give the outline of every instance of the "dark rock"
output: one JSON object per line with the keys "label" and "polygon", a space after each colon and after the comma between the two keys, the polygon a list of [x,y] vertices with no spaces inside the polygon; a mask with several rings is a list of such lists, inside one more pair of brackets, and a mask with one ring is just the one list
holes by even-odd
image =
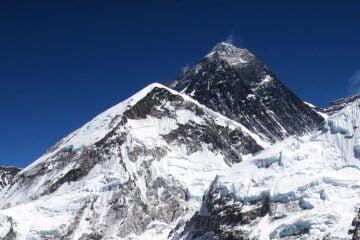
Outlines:
{"label": "dark rock", "polygon": [[17,173],[21,171],[21,169],[16,167],[8,167],[0,166],[0,190],[4,188],[6,186],[11,183],[13,179],[17,174]]}
{"label": "dark rock", "polygon": [[[205,240],[209,239],[229,240],[227,239],[242,240],[249,239],[249,232],[238,227],[234,230],[233,226],[240,226],[252,224],[265,215],[270,212],[270,202],[268,195],[264,194],[260,199],[244,202],[236,199],[233,193],[229,193],[216,184],[217,179],[216,178],[204,198],[201,210],[195,213],[195,214],[186,224],[184,230],[180,235],[185,240],[190,240],[200,238]],[[247,205],[247,209],[245,212],[242,206]],[[175,233],[173,232],[171,237],[175,237]]]}
{"label": "dark rock", "polygon": [[352,223],[352,228],[349,230],[349,234],[353,235],[352,236],[352,240],[360,240],[360,209],[357,215],[354,219]]}

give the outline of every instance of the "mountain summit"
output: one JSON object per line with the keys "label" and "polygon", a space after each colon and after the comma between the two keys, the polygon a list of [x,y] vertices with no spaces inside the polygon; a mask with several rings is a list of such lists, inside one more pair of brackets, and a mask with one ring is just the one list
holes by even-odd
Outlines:
{"label": "mountain summit", "polygon": [[238,48],[231,44],[225,42],[221,42],[215,45],[215,46],[210,52],[207,56],[208,57],[215,55],[216,57],[221,58],[226,61],[233,65],[238,65],[251,63],[252,61],[256,59],[255,55],[253,55],[249,50],[245,49]]}
{"label": "mountain summit", "polygon": [[291,135],[302,135],[309,132],[320,125],[323,119],[320,115],[302,101],[283,84],[278,79],[270,70],[248,50],[238,48],[228,43],[221,42],[216,45],[205,57],[183,74],[168,84],[170,87],[180,92],[185,93],[210,108],[242,124],[250,130],[260,136],[266,141],[273,143],[281,140]]}

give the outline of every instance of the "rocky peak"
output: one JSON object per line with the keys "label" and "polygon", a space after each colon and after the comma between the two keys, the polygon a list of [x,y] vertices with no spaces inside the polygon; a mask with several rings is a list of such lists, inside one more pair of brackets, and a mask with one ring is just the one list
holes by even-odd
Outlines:
{"label": "rocky peak", "polygon": [[212,52],[217,51],[215,52],[224,53],[231,53],[235,52],[240,49],[238,48],[237,48],[233,45],[229,43],[225,42],[220,42],[216,44],[211,51]]}
{"label": "rocky peak", "polygon": [[235,47],[234,45],[225,42],[221,42],[217,44],[216,44],[214,48],[205,56],[208,58],[214,58],[226,61],[227,63],[232,65],[235,66],[240,66],[248,64],[252,62],[252,61],[256,61],[256,58],[249,50]]}
{"label": "rocky peak", "polygon": [[177,78],[169,84],[170,87],[180,92],[186,93],[201,103],[213,110],[227,117],[240,123],[257,135],[261,136],[264,140],[273,143],[281,140],[291,135],[301,135],[310,131],[319,126],[323,119],[316,111],[304,103],[279,80],[271,71],[267,66],[262,63],[251,53],[248,50],[237,48],[227,43],[218,43],[209,54],[186,72]]}

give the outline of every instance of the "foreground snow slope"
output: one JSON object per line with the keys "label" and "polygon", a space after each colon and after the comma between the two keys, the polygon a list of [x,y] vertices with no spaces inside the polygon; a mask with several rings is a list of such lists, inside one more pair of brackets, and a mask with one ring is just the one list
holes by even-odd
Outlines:
{"label": "foreground snow slope", "polygon": [[360,199],[360,100],[356,100],[328,118],[327,122],[320,131],[305,137],[292,137],[263,151],[251,159],[241,162],[214,180],[204,199],[202,208],[187,224],[183,233],[179,235],[174,239],[214,239],[246,239],[353,239],[360,239],[360,233],[359,219],[354,219],[359,211]]}
{"label": "foreground snow slope", "polygon": [[63,139],[37,160],[18,174],[13,181],[0,192],[0,238],[15,239],[165,239],[174,225],[187,215],[192,215],[193,210],[200,206],[202,196],[214,177],[235,163],[268,146],[243,126],[224,117],[210,110],[188,97],[158,84],[152,84],[130,98],[99,115],[79,129]]}

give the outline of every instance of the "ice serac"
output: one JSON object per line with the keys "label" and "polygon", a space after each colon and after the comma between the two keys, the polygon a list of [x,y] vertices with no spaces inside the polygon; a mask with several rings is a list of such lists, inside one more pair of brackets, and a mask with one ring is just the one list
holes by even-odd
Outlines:
{"label": "ice serac", "polygon": [[266,147],[266,143],[243,126],[205,107],[187,96],[158,84],[152,84],[130,98],[102,113],[79,129],[67,136],[51,148],[41,157],[18,174],[11,183],[0,192],[0,234],[19,239],[166,239],[171,229],[177,224],[181,225],[181,219],[199,206],[203,195],[215,176],[221,173],[235,163],[239,162]]}
{"label": "ice serac", "polygon": [[21,169],[20,169],[16,167],[10,167],[0,166],[0,190],[4,188],[4,187],[10,183],[15,176]]}
{"label": "ice serac", "polygon": [[326,123],[318,132],[302,137],[291,137],[264,150],[252,158],[235,165],[224,174],[217,177],[213,182],[205,197],[201,208],[186,225],[185,230],[177,234],[177,239],[285,239],[323,239],[330,240],[349,239],[358,240],[360,236],[360,222],[359,218],[360,194],[360,100],[356,100],[339,111],[329,116]]}
{"label": "ice serac", "polygon": [[219,43],[201,60],[197,64],[173,81],[169,83],[170,87],[180,92],[187,94],[213,110],[222,114],[240,123],[269,142],[277,142],[291,135],[302,135],[316,129],[323,120],[319,114],[301,100],[285,86],[284,86],[272,72],[250,52],[246,49],[237,48],[230,44],[226,43]]}

